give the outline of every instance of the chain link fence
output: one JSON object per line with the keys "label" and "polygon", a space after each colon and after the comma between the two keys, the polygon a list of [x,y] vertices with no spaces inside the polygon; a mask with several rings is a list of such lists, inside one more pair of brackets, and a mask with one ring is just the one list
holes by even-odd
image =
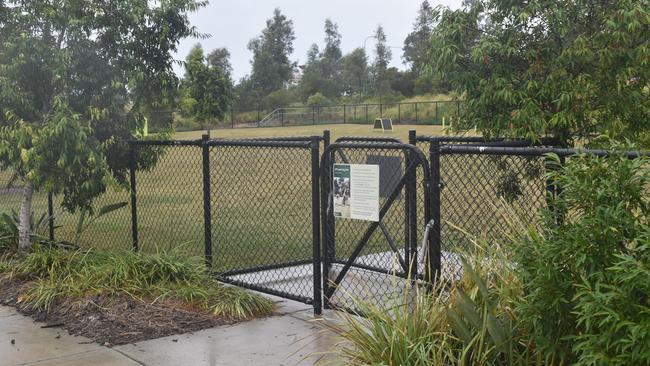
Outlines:
{"label": "chain link fence", "polygon": [[[105,193],[94,200],[95,214],[62,211],[61,197],[35,192],[33,207],[35,219],[47,218],[36,233],[85,248],[144,251],[175,250],[188,256],[201,257],[221,281],[312,304],[316,313],[320,313],[322,296],[327,307],[354,310],[356,301],[363,300],[391,306],[404,301],[404,289],[413,281],[425,280],[433,273],[450,282],[462,277],[460,254],[472,251],[474,239],[498,244],[507,241],[513,233],[512,218],[533,226],[548,224],[540,215],[560,190],[546,175],[554,165],[548,164],[547,154],[554,153],[566,160],[578,152],[606,156],[606,151],[560,149],[534,146],[523,140],[485,140],[479,137],[421,136],[412,131],[406,144],[393,137],[341,137],[331,146],[328,132],[321,136],[244,139],[208,139],[185,141],[140,141],[132,143],[130,182],[125,186],[111,183]],[[332,211],[341,198],[333,188],[332,164],[366,164],[379,166],[379,222],[334,217]],[[23,192],[22,183],[15,173],[0,169],[0,212],[18,212]],[[139,171],[134,163],[142,156],[155,157],[156,165]],[[432,219],[435,225],[425,238],[425,227]],[[639,154],[629,153],[631,159]]]}

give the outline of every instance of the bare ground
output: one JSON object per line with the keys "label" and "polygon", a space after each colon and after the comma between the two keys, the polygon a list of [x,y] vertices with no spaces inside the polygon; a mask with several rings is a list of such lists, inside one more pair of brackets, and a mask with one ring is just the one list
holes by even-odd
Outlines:
{"label": "bare ground", "polygon": [[178,334],[189,333],[208,328],[235,323],[239,320],[214,315],[208,312],[195,309],[171,301],[152,303],[145,301],[136,301],[128,297],[108,298],[97,296],[81,299],[67,300],[53,304],[48,311],[33,309],[20,303],[20,295],[28,284],[24,281],[0,279],[0,304],[15,307],[22,313],[44,323],[43,327],[60,327],[66,330],[72,335],[84,336],[100,344],[108,346],[119,345]]}

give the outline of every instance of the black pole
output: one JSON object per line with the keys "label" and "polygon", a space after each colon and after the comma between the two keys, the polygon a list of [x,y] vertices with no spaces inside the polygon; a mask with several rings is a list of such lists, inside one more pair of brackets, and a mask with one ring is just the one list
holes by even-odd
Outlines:
{"label": "black pole", "polygon": [[[409,267],[409,278],[415,280],[418,275],[418,270],[417,265],[418,261],[417,244],[417,187],[417,174],[415,169],[409,175],[406,187],[406,214],[407,218],[406,221],[407,225],[406,238],[407,239],[405,243],[410,253],[410,261],[406,262]],[[410,151],[406,153],[408,158],[405,172],[409,170],[410,164],[414,164],[416,159]],[[415,130],[409,130],[409,144],[416,146],[417,143]]]}
{"label": "black pole", "polygon": [[346,121],[346,106],[344,103],[343,108],[343,122],[345,125]]}
{"label": "black pole", "polygon": [[366,104],[365,107],[365,121],[368,122],[369,122],[368,117],[368,104]]}
{"label": "black pole", "polygon": [[136,157],[136,147],[133,143],[130,146],[129,162],[130,168],[130,187],[131,209],[131,218],[132,240],[133,250],[137,252],[139,249],[138,228],[137,211],[137,201],[136,178],[136,170],[137,166]]}
{"label": "black pole", "polygon": [[234,128],[234,108],[235,107],[231,106],[231,128]]}
{"label": "black pole", "polygon": [[315,107],[312,107],[312,124],[315,125]]}
{"label": "black pole", "polygon": [[416,101],[415,106],[415,116],[416,124],[418,124],[418,104]]}
{"label": "black pole", "polygon": [[429,233],[429,253],[427,273],[427,279],[432,282],[439,278],[441,270],[441,191],[442,187],[441,183],[440,166],[440,143],[437,141],[430,141],[429,153],[430,157],[431,181],[431,207],[431,219],[434,220],[432,229]]}
{"label": "black pole", "polygon": [[353,108],[353,115],[354,123],[357,123],[357,105],[355,104]]}
{"label": "black pole", "polygon": [[206,267],[211,268],[212,266],[212,246],[211,207],[210,165],[209,146],[208,147],[209,136],[207,133],[202,136],[202,160],[203,182],[203,196],[204,218],[204,229],[205,259]]}
{"label": "black pole", "polygon": [[312,175],[311,179],[312,189],[312,220],[313,258],[313,286],[314,290],[313,297],[313,302],[314,314],[318,315],[322,314],[322,290],[321,286],[322,282],[321,269],[321,247],[320,224],[320,170],[319,163],[320,155],[319,151],[320,137],[316,136],[311,140],[311,151]]}
{"label": "black pole", "polygon": [[[321,274],[322,278],[322,289],[324,293],[329,290],[329,275],[332,261],[333,245],[333,218],[328,211],[328,206],[332,205],[332,201],[329,196],[331,188],[331,180],[330,161],[329,156],[323,155],[323,164],[321,167],[321,188],[320,192],[321,196],[320,205],[321,214],[322,246],[322,270]],[[323,134],[324,152],[330,144],[330,130],[325,130]],[[325,297],[322,300],[324,309],[331,309],[329,298]]]}
{"label": "black pole", "polygon": [[53,197],[51,192],[48,192],[47,198],[48,210],[48,218],[49,238],[52,242],[53,241],[55,240],[54,231],[54,214],[53,201]]}
{"label": "black pole", "polygon": [[441,124],[439,120],[438,103],[436,100],[435,105],[435,124]]}
{"label": "black pole", "polygon": [[398,103],[398,123],[402,124],[401,123],[401,103]]}

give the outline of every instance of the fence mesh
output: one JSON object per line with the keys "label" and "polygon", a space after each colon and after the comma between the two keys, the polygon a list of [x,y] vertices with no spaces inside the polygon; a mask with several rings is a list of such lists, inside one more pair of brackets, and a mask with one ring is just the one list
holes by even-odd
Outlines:
{"label": "fence mesh", "polygon": [[470,253],[473,247],[472,240],[484,240],[488,243],[505,243],[518,228],[515,222],[523,222],[533,225],[539,224],[539,211],[546,206],[547,186],[543,177],[545,170],[543,157],[530,156],[455,154],[448,155],[444,154],[440,156],[442,190],[441,195],[441,242],[442,256],[446,258],[447,266],[442,268],[443,275],[447,278],[457,278],[461,270],[460,263],[452,264],[459,260],[458,252]]}
{"label": "fence mesh", "polygon": [[[416,159],[407,160],[407,155],[403,150],[385,149],[377,142],[364,149],[350,148],[341,148],[336,150],[332,158],[332,163],[367,164],[379,165],[380,177],[380,208],[390,202],[392,193],[397,190],[397,194],[377,227],[364,243],[363,238],[372,223],[353,219],[336,219],[324,229],[323,236],[329,235],[330,245],[326,251],[330,265],[328,273],[324,274],[328,282],[336,287],[329,295],[329,304],[335,307],[354,309],[356,300],[364,300],[380,306],[391,306],[404,301],[404,292],[408,285],[409,267],[413,263],[411,278],[424,271],[423,250],[420,246],[425,222],[423,205],[424,195],[422,181],[416,182],[417,171],[421,170]],[[407,218],[407,186],[417,202],[413,210],[412,230],[409,227]],[[336,206],[345,209],[342,197],[333,192],[330,211]],[[399,182],[412,165],[413,169],[405,180],[405,184],[400,187]],[[343,270],[347,272],[340,283],[334,283]],[[409,232],[414,235],[410,240]]]}
{"label": "fence mesh", "polygon": [[137,172],[136,177],[137,207],[138,239],[140,250],[147,252],[152,252],[158,250],[175,250],[190,256],[203,256],[204,251],[202,154],[200,146],[138,146],[138,154],[152,154],[155,149],[159,159],[153,169]]}
{"label": "fence mesh", "polygon": [[224,278],[251,287],[264,289],[304,301],[313,297],[312,238],[311,159],[310,151],[306,145],[301,147],[241,146],[214,146],[210,148],[211,166],[212,236],[213,269]]}

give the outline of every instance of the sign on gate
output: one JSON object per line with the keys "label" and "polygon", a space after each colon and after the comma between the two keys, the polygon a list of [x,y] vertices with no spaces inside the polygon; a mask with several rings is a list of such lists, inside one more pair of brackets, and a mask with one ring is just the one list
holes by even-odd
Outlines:
{"label": "sign on gate", "polygon": [[363,164],[334,164],[333,184],[334,192],[334,216],[340,218],[349,218],[375,222],[379,221],[379,165]]}

